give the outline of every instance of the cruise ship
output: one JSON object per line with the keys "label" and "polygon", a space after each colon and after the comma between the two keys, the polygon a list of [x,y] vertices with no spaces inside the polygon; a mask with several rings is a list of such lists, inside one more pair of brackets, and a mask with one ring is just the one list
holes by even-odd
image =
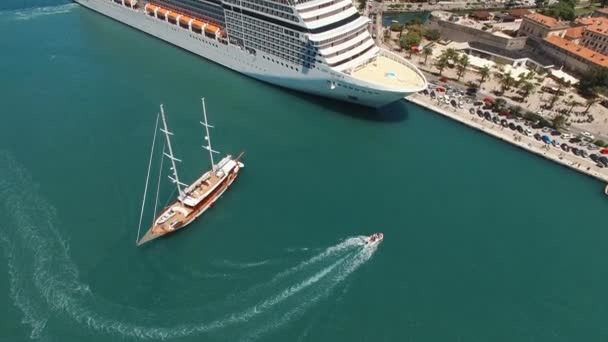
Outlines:
{"label": "cruise ship", "polygon": [[81,5],[224,66],[259,80],[290,89],[371,107],[380,107],[426,88],[428,83],[422,73],[409,61],[376,45],[369,32],[370,19],[360,15],[350,0],[73,0]]}

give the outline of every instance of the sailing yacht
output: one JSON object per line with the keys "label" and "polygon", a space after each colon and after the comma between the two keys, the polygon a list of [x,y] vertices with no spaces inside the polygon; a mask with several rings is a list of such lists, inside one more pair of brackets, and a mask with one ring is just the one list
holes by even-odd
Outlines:
{"label": "sailing yacht", "polygon": [[[217,200],[232,184],[236,179],[240,170],[244,165],[240,160],[242,153],[235,159],[229,154],[215,164],[213,155],[220,153],[212,148],[209,129],[214,127],[208,124],[204,97],[202,101],[204,119],[201,123],[205,131],[205,143],[202,147],[208,151],[211,165],[211,170],[205,172],[194,182],[189,185],[181,182],[178,173],[177,163],[182,161],[174,156],[171,140],[173,133],[169,131],[166,121],[163,105],[160,106],[160,112],[157,117],[155,130],[150,157],[137,238],[136,242],[138,246],[157,238],[183,228],[187,226],[213,205]],[[152,163],[157,131],[164,133],[165,141],[161,158],[158,184],[160,184],[160,178],[162,174],[162,167],[164,158],[169,159],[171,164],[169,179],[176,187],[178,196],[174,202],[162,210],[157,217],[156,208],[158,203],[159,185],[156,193],[154,220],[145,235],[139,239]],[[158,129],[160,116],[163,128]]]}

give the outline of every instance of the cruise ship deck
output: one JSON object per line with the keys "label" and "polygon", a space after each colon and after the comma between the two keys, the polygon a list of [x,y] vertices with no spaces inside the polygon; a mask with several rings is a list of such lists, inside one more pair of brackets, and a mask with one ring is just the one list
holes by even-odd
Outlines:
{"label": "cruise ship deck", "polygon": [[354,70],[350,75],[354,77],[371,83],[380,84],[387,87],[398,89],[423,89],[426,85],[426,80],[413,68],[405,64],[401,63],[382,54],[380,54],[372,61]]}

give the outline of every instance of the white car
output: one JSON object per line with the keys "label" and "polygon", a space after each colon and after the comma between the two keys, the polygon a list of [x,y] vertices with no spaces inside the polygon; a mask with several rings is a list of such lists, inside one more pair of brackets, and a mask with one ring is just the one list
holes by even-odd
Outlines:
{"label": "white car", "polygon": [[572,135],[568,133],[564,133],[563,135],[562,133],[562,138],[566,139],[570,139],[572,136]]}
{"label": "white car", "polygon": [[585,131],[581,133],[582,135],[591,139],[594,139],[594,135],[588,132]]}
{"label": "white car", "polygon": [[528,128],[525,129],[525,133],[527,136],[531,136],[533,135],[532,131]]}

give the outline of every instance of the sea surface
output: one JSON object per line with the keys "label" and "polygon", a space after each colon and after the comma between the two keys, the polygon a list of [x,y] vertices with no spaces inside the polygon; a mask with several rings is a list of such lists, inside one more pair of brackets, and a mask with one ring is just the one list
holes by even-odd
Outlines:
{"label": "sea surface", "polygon": [[[0,157],[0,341],[481,341],[608,341],[608,202],[601,183],[526,153],[404,101],[376,111],[291,92],[250,79],[66,1],[2,1],[0,15],[0,96],[1,102]],[[183,180],[191,181],[209,167],[200,124],[200,97],[205,96],[215,147],[224,153],[246,152],[240,178],[212,209],[184,231],[140,247],[135,246],[140,209],[158,104],[164,103]],[[378,249],[363,248],[361,237],[379,231],[386,235]],[[171,185],[162,177],[161,201],[170,200]],[[152,209],[148,204],[144,224],[151,222]]]}

